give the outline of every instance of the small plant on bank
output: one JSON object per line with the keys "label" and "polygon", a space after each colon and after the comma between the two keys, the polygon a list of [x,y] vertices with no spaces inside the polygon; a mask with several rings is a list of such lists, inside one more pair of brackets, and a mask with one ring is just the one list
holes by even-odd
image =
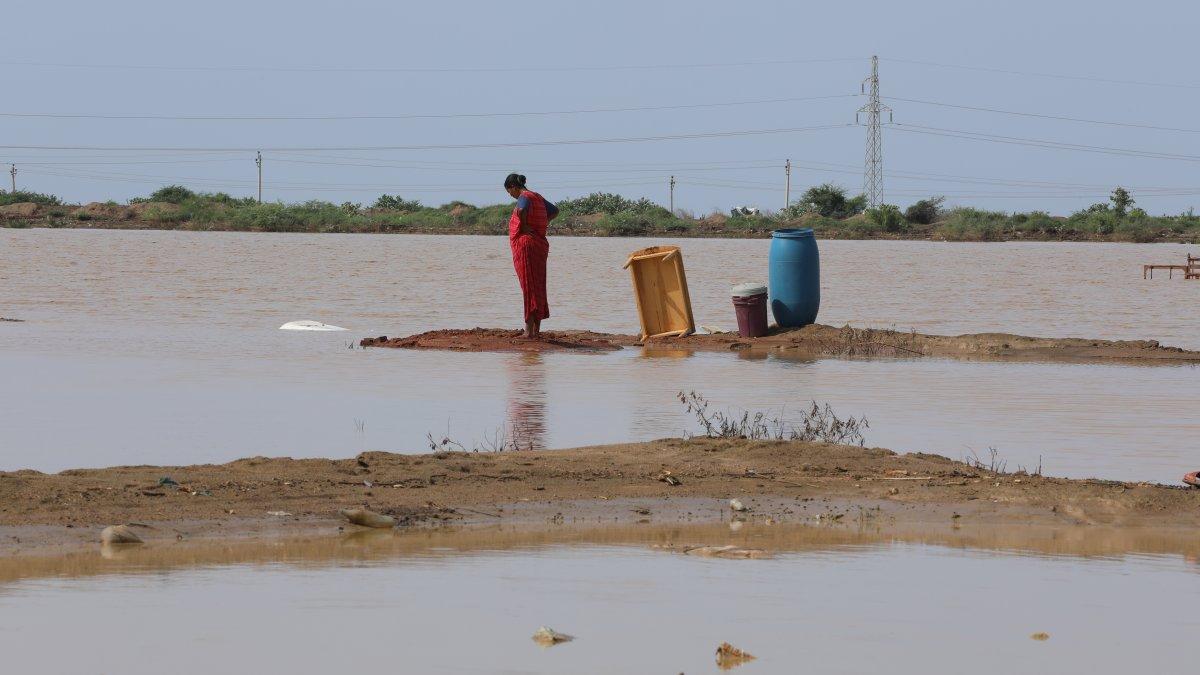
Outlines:
{"label": "small plant on bank", "polygon": [[[989,446],[987,459],[979,457],[972,449],[970,457],[964,458],[963,462],[972,468],[982,471],[986,471],[995,474],[1007,474],[1007,460],[1000,458],[999,451],[994,447]],[[1043,466],[1042,457],[1039,456],[1037,465],[1032,472],[1018,464],[1017,471],[1013,475],[1043,476]]]}
{"label": "small plant on bank", "polygon": [[844,445],[865,445],[864,431],[870,426],[866,417],[856,418],[852,416],[845,419],[839,418],[828,403],[823,406],[813,401],[810,408],[802,414],[802,424],[792,424],[779,417],[771,417],[767,413],[744,411],[740,416],[719,411],[709,411],[709,400],[694,392],[680,392],[676,396],[688,412],[694,414],[706,437],[731,439],[823,442]]}
{"label": "small plant on bank", "polygon": [[431,432],[427,432],[427,442],[431,452],[487,452],[494,453],[503,452],[532,451],[538,448],[539,443],[535,442],[537,434],[516,424],[516,423],[499,426],[489,435],[472,444],[469,448],[464,444],[450,438],[448,427],[446,434],[439,439],[433,437]]}

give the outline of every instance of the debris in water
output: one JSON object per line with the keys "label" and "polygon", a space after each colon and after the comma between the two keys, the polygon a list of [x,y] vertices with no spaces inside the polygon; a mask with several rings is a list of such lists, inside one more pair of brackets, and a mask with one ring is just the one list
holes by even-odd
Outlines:
{"label": "debris in water", "polygon": [[281,517],[292,516],[293,514],[289,512],[283,511],[267,511],[267,515]]}
{"label": "debris in water", "polygon": [[1051,638],[1049,634],[1045,632],[1037,632],[1030,635],[1031,639],[1038,641],[1045,641]]}
{"label": "debris in water", "polygon": [[159,478],[158,485],[161,486],[179,486],[179,483],[167,476]]}
{"label": "debris in water", "polygon": [[566,634],[560,633],[546,626],[542,626],[533,634],[532,639],[540,645],[544,647],[552,646],[559,643],[572,641],[574,637]]}
{"label": "debris in water", "polygon": [[760,549],[748,549],[739,547],[735,545],[727,545],[725,546],[701,546],[685,548],[683,552],[687,555],[706,557],[713,557],[735,559],[762,559],[771,557],[767,551]]}
{"label": "debris in water", "polygon": [[735,498],[729,500],[729,505],[732,510],[736,512],[742,512],[750,510],[739,500]]}
{"label": "debris in water", "polygon": [[655,480],[666,483],[669,485],[674,486],[678,486],[682,484],[680,480],[672,474],[672,472],[668,470],[662,470]]}
{"label": "debris in water", "polygon": [[631,511],[639,515],[647,516],[651,515],[651,510],[643,506],[632,508]]}
{"label": "debris in water", "polygon": [[756,657],[731,645],[727,642],[723,642],[716,650],[716,662],[718,667],[722,670],[729,670],[745,663],[756,659]]}
{"label": "debris in water", "polygon": [[351,509],[342,509],[337,512],[351,523],[365,527],[378,528],[390,528],[394,527],[398,524],[396,520],[390,516],[380,514],[361,508],[355,508]]}
{"label": "debris in water", "polygon": [[280,326],[279,330],[314,331],[345,331],[346,329],[341,327],[325,324],[317,321],[309,320],[301,320],[286,323]]}
{"label": "debris in water", "polygon": [[113,525],[103,529],[101,533],[101,540],[102,544],[139,544],[144,543],[142,539],[135,534],[127,525]]}

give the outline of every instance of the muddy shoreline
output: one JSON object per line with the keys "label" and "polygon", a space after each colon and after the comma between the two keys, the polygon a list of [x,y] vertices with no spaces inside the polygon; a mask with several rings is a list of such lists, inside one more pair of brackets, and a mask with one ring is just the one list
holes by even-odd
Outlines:
{"label": "muddy shoreline", "polygon": [[[756,522],[837,524],[870,523],[896,528],[961,527],[966,525],[1126,529],[1151,528],[1187,537],[1200,523],[1200,490],[1131,482],[1067,479],[990,471],[935,455],[815,443],[704,439],[668,440],[538,452],[401,454],[373,452],[342,460],[252,457],[220,465],[111,467],[46,474],[28,470],[0,473],[0,556],[23,555],[98,546],[100,529],[116,523],[139,523],[138,533],[149,543],[280,539],[358,530],[336,515],[339,508],[363,506],[399,519],[402,530],[453,525],[525,525],[673,523],[722,523],[734,516]],[[749,509],[734,515],[729,506],[729,498],[739,498]],[[681,484],[663,481],[667,471]]]}
{"label": "muddy shoreline", "polygon": [[946,336],[889,330],[851,328],[816,324],[797,329],[777,330],[761,338],[742,338],[735,333],[697,334],[681,337],[654,339],[644,343],[635,335],[600,333],[578,330],[546,331],[542,340],[526,340],[518,330],[484,328],[439,330],[398,338],[383,336],[362,339],[359,346],[389,348],[478,352],[604,352],[634,347],[699,351],[731,351],[749,355],[773,354],[798,358],[918,358],[927,357],[978,360],[1085,362],[1105,361],[1156,364],[1200,363],[1200,352],[1164,346],[1153,340],[1133,340],[1121,341],[1075,338],[1040,338],[1001,333],[987,333]]}

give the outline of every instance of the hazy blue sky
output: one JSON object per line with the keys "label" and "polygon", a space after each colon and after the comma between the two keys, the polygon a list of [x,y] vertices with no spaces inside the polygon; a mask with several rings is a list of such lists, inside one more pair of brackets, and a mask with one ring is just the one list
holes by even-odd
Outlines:
{"label": "hazy blue sky", "polygon": [[[1200,10],[1185,2],[842,2],[441,2],[69,2],[9,3],[4,9],[0,75],[0,145],[246,148],[228,153],[0,149],[0,161],[18,163],[18,188],[56,193],[70,200],[127,199],[169,182],[244,195],[254,194],[253,148],[475,144],[663,136],[849,124],[864,101],[857,94],[873,53],[880,55],[883,96],[1178,129],[1174,131],[1081,123],[887,100],[902,127],[884,128],[885,200],[905,206],[926,193],[992,208],[1066,212],[1103,199],[1112,185],[1125,184],[1151,213],[1178,212],[1196,204],[1200,181],[1200,76],[1194,72],[1194,43]],[[666,202],[668,175],[677,175],[676,206],[700,212],[746,203],[774,209],[783,205],[783,159],[794,161],[793,197],[808,185],[829,181],[860,190],[865,129],[848,126],[794,132],[640,142],[501,148],[292,152],[265,150],[266,199],[370,202],[383,191],[435,204],[459,198],[478,203],[508,201],[499,184],[509,169],[519,170],[552,199],[604,190]],[[11,117],[12,113],[256,116],[499,113],[727,103],[813,97],[833,98],[707,107],[559,115],[366,120],[131,120]],[[915,126],[1183,155],[1178,158],[1119,155],[921,134]],[[644,66],[746,63],[757,65],[675,68]],[[45,64],[127,65],[142,68],[64,67]],[[956,65],[1024,72],[1017,74],[944,67]],[[1027,73],[1069,74],[1089,79],[1042,77]]]}

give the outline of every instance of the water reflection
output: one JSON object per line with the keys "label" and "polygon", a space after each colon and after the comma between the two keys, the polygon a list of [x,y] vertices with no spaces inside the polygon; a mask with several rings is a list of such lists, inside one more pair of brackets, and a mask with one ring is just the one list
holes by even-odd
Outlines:
{"label": "water reflection", "polygon": [[508,439],[515,449],[541,449],[546,447],[546,366],[543,355],[539,353],[519,353],[506,356],[505,367],[509,379],[507,410]]}
{"label": "water reflection", "polygon": [[339,535],[273,539],[156,541],[143,545],[106,546],[9,555],[0,559],[0,587],[22,579],[147,573],[195,567],[283,563],[303,568],[320,568],[352,562],[390,565],[406,559],[452,559],[505,552],[512,555],[535,556],[538,551],[558,547],[630,547],[679,558],[685,545],[725,546],[762,549],[779,558],[790,554],[839,555],[903,545],[965,551],[979,557],[1087,558],[1108,561],[1150,559],[1177,561],[1180,571],[1200,574],[1200,543],[1189,530],[1169,528],[992,525],[976,523],[951,528],[923,523],[886,524],[865,522],[831,526],[788,523],[763,524],[750,521],[733,530],[729,523],[663,523],[628,525],[573,525],[544,526],[521,524],[388,530],[358,529]]}

